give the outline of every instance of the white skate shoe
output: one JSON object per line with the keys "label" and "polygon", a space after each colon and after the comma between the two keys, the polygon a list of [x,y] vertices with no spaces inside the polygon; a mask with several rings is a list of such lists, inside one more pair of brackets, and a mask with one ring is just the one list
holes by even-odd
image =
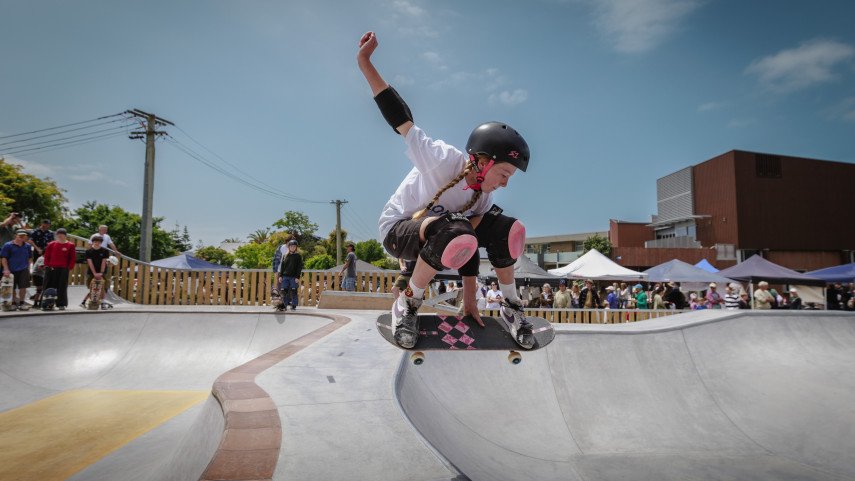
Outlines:
{"label": "white skate shoe", "polygon": [[397,344],[403,348],[408,349],[414,347],[418,339],[419,331],[417,312],[422,303],[422,299],[418,299],[409,297],[402,293],[395,302],[392,307],[392,324],[394,332],[394,337]]}
{"label": "white skate shoe", "polygon": [[508,327],[508,329],[515,341],[524,349],[530,349],[534,346],[535,340],[532,329],[532,326],[526,319],[523,308],[520,302],[516,300],[506,300],[502,300],[501,316]]}

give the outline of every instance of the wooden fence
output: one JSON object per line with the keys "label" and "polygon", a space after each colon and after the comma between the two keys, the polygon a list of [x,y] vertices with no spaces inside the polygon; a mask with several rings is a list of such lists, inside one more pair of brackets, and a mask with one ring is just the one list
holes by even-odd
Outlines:
{"label": "wooden fence", "polygon": [[[109,289],[118,296],[130,302],[147,305],[213,305],[268,306],[271,300],[271,287],[275,284],[274,273],[269,269],[233,269],[213,270],[175,269],[156,266],[127,257],[117,255],[118,265],[108,267],[105,277],[109,279]],[[338,274],[321,271],[305,270],[302,275],[298,302],[303,306],[315,306],[323,290],[341,290],[342,277]],[[389,292],[397,276],[397,272],[357,272],[356,292],[376,292],[379,286],[381,292]],[[69,273],[69,285],[84,285],[87,264],[77,264]],[[70,235],[69,239],[79,248],[89,248],[88,239]]]}
{"label": "wooden fence", "polygon": [[[156,266],[123,256],[116,256],[120,259],[118,265],[109,267],[105,276],[109,279],[108,287],[113,293],[130,302],[146,305],[174,305],[269,306],[271,300],[270,289],[275,282],[273,270],[256,269],[252,270],[242,269],[207,270],[175,269]],[[575,309],[526,309],[526,315],[541,317],[556,323],[586,323],[605,324],[635,322],[679,313],[683,311]],[[303,270],[299,292],[299,304],[303,306],[317,306],[321,293],[328,290],[341,291],[342,277],[339,273],[311,270]],[[357,272],[356,292],[390,292],[398,273],[394,271]],[[70,272],[69,285],[84,285],[87,264],[77,264]],[[70,234],[69,238],[77,247],[88,248],[88,240]],[[487,316],[498,316],[499,312],[495,310],[481,311]]]}
{"label": "wooden fence", "polygon": [[[582,309],[525,309],[526,316],[541,317],[553,323],[611,324],[635,322],[678,314],[690,311],[664,310],[642,310]],[[482,311],[483,315],[494,317],[499,315],[499,310]]]}

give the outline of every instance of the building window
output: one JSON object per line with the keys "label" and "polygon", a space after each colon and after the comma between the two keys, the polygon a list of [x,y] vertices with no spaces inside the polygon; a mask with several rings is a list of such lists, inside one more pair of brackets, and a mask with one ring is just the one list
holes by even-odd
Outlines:
{"label": "building window", "polygon": [[756,171],[756,176],[759,178],[782,178],[781,169],[781,157],[772,155],[757,154],[755,157]]}

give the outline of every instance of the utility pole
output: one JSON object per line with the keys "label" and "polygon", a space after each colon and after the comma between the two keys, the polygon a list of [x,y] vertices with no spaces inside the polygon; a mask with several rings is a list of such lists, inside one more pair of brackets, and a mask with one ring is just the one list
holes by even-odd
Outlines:
{"label": "utility pole", "polygon": [[144,171],[143,201],[140,244],[140,260],[150,263],[151,257],[152,231],[153,230],[152,219],[155,155],[155,138],[159,135],[165,135],[166,132],[155,130],[159,126],[169,125],[174,126],[173,122],[157,117],[156,115],[144,112],[138,109],[134,109],[125,112],[125,113],[145,120],[145,131],[131,132],[130,139],[142,139],[144,134],[146,141],[146,153]]}
{"label": "utility pole", "polygon": [[341,205],[349,202],[345,200],[335,200],[329,202],[336,205],[336,265],[340,265],[341,263],[342,244],[341,233]]}

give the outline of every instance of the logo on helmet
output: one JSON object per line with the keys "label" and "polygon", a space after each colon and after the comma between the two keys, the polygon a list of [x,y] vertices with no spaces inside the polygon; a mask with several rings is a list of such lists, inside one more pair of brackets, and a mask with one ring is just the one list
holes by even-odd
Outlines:
{"label": "logo on helmet", "polygon": [[515,159],[517,159],[519,154],[517,151],[512,151],[508,154],[511,158],[512,157]]}

